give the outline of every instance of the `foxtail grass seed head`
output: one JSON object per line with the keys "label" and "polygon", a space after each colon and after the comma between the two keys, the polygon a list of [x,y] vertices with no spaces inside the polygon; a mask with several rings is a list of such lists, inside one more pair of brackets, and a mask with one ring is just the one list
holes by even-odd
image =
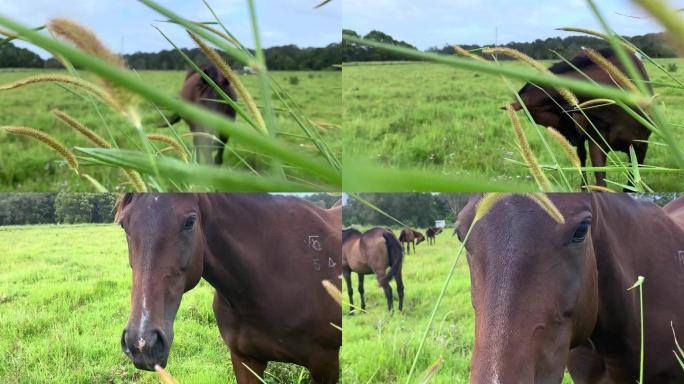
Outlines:
{"label": "foxtail grass seed head", "polygon": [[486,60],[480,56],[473,53],[465,49],[458,45],[454,44],[452,46],[456,53],[462,56],[471,58],[472,59],[480,61],[485,62]]}
{"label": "foxtail grass seed head", "polygon": [[[483,53],[492,54],[500,54],[508,56],[524,62],[543,73],[554,75],[543,64],[527,55],[515,49],[504,47],[496,47],[492,48],[487,48],[483,49]],[[572,92],[565,88],[556,88],[560,95],[569,103],[573,106],[576,106],[579,102],[576,96]]]}
{"label": "foxtail grass seed head", "polygon": [[251,95],[241,82],[239,78],[225,62],[215,50],[210,47],[194,33],[188,32],[190,36],[205,54],[217,67],[234,88],[239,97],[242,99],[251,115],[253,116],[261,133],[268,134],[265,122],[258,108]]}
{"label": "foxtail grass seed head", "polygon": [[488,213],[495,204],[502,199],[509,196],[513,195],[512,193],[504,192],[498,192],[494,193],[488,193],[479,201],[477,206],[475,216],[472,225],[473,225]]}
{"label": "foxtail grass seed head", "polygon": [[78,163],[74,154],[64,145],[51,136],[43,132],[33,128],[25,127],[3,126],[0,129],[8,133],[27,137],[43,143],[51,148],[63,158],[64,158],[72,169],[78,174]]}
{"label": "foxtail grass seed head", "polygon": [[[582,33],[588,35],[596,37],[602,39],[606,41],[610,41],[610,38],[606,34],[588,29],[583,28],[567,27],[559,28],[555,30],[570,32]],[[630,44],[620,39],[621,45],[622,45],[631,52],[636,53],[636,49]]]}
{"label": "foxtail grass seed head", "polygon": [[188,162],[188,157],[181,144],[174,139],[168,136],[161,134],[148,134],[147,136],[150,140],[162,142],[168,145],[176,151],[182,159],[183,161]]}
{"label": "foxtail grass seed head", "polygon": [[134,188],[136,192],[147,192],[147,188],[140,175],[138,172],[131,170],[125,169],[124,172],[129,180],[129,181]]}
{"label": "foxtail grass seed head", "polygon": [[611,105],[617,103],[613,100],[609,99],[598,98],[600,99],[591,99],[583,102],[578,105],[578,108],[582,109],[594,106],[604,106]]}
{"label": "foxtail grass seed head", "polygon": [[[111,65],[123,69],[127,69],[123,58],[106,47],[91,30],[71,20],[64,18],[54,18],[48,24],[48,29],[54,34],[72,43],[81,50],[89,54],[97,57]],[[131,109],[136,107],[138,103],[138,99],[130,92],[106,79],[100,78],[100,80],[107,91],[123,108],[119,108],[123,113],[130,114]]]}
{"label": "foxtail grass seed head", "polygon": [[545,193],[525,193],[524,196],[535,202],[539,206],[553,219],[560,224],[564,224],[565,220],[562,214],[555,205],[548,197]]}
{"label": "foxtail grass seed head", "polygon": [[322,280],[322,282],[321,282],[323,286],[327,292],[337,303],[341,305],[342,303],[342,296],[341,292],[333,283],[328,280]]}
{"label": "foxtail grass seed head", "polygon": [[548,132],[553,140],[557,142],[562,148],[564,152],[571,162],[576,168],[581,171],[581,162],[574,147],[570,143],[565,136],[564,136],[553,127],[548,127]]}
{"label": "foxtail grass seed head", "polygon": [[537,184],[542,190],[547,191],[551,189],[550,183],[541,168],[528,142],[521,125],[513,108],[507,104],[506,109],[513,126],[519,147],[526,164]]}
{"label": "foxtail grass seed head", "polygon": [[634,84],[626,75],[607,59],[603,56],[593,49],[589,48],[585,48],[583,51],[591,60],[607,72],[617,83],[619,85],[627,89],[632,92],[638,93],[637,87]]}
{"label": "foxtail grass seed head", "polygon": [[38,75],[32,76],[9,83],[0,85],[0,91],[5,90],[11,90],[28,85],[40,83],[60,83],[75,86],[97,97],[117,110],[121,110],[121,105],[109,94],[102,88],[92,83],[75,77],[55,74],[48,74],[46,75]]}
{"label": "foxtail grass seed head", "polygon": [[157,365],[156,364],[154,368],[157,373],[160,379],[161,383],[166,384],[178,384],[178,382],[174,379],[172,375],[165,371],[161,366]]}
{"label": "foxtail grass seed head", "polygon": [[57,109],[53,109],[52,112],[58,119],[67,125],[73,128],[88,138],[92,142],[99,147],[104,148],[112,148],[111,144],[104,139],[96,133],[84,125],[74,118],[61,111]]}

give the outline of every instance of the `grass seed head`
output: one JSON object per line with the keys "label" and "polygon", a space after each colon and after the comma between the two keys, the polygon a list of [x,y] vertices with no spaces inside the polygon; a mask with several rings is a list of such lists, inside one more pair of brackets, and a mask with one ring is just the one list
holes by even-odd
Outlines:
{"label": "grass seed head", "polygon": [[542,190],[547,191],[551,189],[550,183],[540,166],[536,157],[532,151],[528,141],[525,135],[519,120],[512,106],[508,105],[507,104],[506,109],[513,126],[515,132],[516,140],[524,160],[537,184]]}
{"label": "grass seed head", "polygon": [[638,93],[637,87],[634,84],[624,73],[608,60],[603,56],[593,49],[589,48],[585,48],[583,51],[591,60],[606,71],[617,83],[619,85],[627,89],[632,92]]}
{"label": "grass seed head", "polygon": [[183,160],[187,163],[188,161],[188,157],[182,146],[179,142],[172,138],[166,135],[160,134],[148,134],[147,136],[150,140],[162,142],[168,145],[176,151]]}
{"label": "grass seed head", "polygon": [[63,158],[64,158],[72,169],[78,174],[78,162],[74,154],[64,145],[48,134],[33,128],[25,127],[3,126],[0,129],[8,133],[27,137],[43,143],[51,148]]}
{"label": "grass seed head", "polygon": [[88,138],[92,142],[99,147],[104,148],[112,148],[111,144],[104,139],[96,133],[84,125],[74,118],[61,111],[57,109],[53,109],[52,112],[58,119],[67,125],[73,128]]}
{"label": "grass seed head", "polygon": [[567,138],[554,128],[552,127],[548,127],[548,132],[553,140],[557,142],[562,148],[567,157],[570,159],[571,163],[581,171],[581,163],[579,158],[575,149],[567,139]]}

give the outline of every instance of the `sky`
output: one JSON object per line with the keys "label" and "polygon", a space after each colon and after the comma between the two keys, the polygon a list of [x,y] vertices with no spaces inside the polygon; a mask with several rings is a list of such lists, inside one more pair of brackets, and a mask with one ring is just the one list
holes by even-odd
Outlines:
{"label": "sky", "polygon": [[[180,47],[194,47],[193,43],[181,28],[168,23],[160,22],[164,18],[136,0],[76,0],[68,1],[46,0],[2,0],[0,14],[31,27],[43,25],[50,19],[56,17],[68,17],[85,25],[94,31],[106,45],[116,52],[131,53],[139,51],[150,52],[173,48],[151,25],[157,25]],[[266,47],[290,44],[295,44],[301,47],[321,47],[341,40],[341,0],[334,0],[319,9],[313,9],[322,0],[255,0],[263,44]],[[209,0],[209,3],[229,30],[245,45],[253,47],[252,33],[247,4],[247,0]],[[212,16],[201,0],[156,0],[159,4],[189,19],[196,21],[212,21]],[[15,44],[30,49],[44,57],[49,55],[31,45],[21,42]]]}
{"label": "sky", "polygon": [[[362,35],[374,29],[387,33],[396,39],[405,41],[423,50],[432,47],[442,47],[446,44],[486,44],[515,42],[527,42],[550,37],[571,35],[570,33],[553,30],[562,27],[581,27],[599,31],[601,28],[585,0],[566,0],[562,1],[540,0],[389,0],[343,0],[343,28],[353,30]],[[630,0],[601,0],[596,2],[614,30],[619,34],[631,36],[663,31],[651,18],[642,18],[647,15]],[[669,4],[679,8],[684,7],[684,0],[668,0]]]}

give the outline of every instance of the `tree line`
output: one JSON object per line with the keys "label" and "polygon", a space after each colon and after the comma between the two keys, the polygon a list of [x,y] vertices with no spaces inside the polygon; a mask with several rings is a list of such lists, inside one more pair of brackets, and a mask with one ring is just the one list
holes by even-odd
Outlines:
{"label": "tree line", "polygon": [[95,223],[112,223],[114,218],[114,209],[117,195],[113,194],[87,193],[73,193],[61,192],[59,193],[6,193],[0,194],[0,225],[54,224]]}
{"label": "tree line", "polygon": [[[455,221],[457,213],[467,204],[468,194],[441,193],[437,194],[427,193],[360,193],[360,197],[399,221],[413,228],[424,228],[435,226],[435,220],[446,220],[449,227]],[[391,226],[399,226],[398,223],[353,197],[350,197],[343,209],[343,226],[360,225]]]}
{"label": "tree line", "polygon": [[[295,45],[274,46],[264,50],[265,57],[268,68],[274,70],[334,70],[333,66],[341,64],[341,44],[333,43],[323,47],[313,47],[301,48]],[[130,68],[138,70],[185,70],[189,68],[181,53],[175,50],[163,50],[158,52],[150,53],[140,52],[124,55],[124,59]],[[62,68],[61,64],[54,58],[44,59],[27,49],[17,47],[10,43],[0,43],[0,68]],[[205,63],[209,61],[199,48],[189,49],[184,48],[180,50],[196,63]],[[242,69],[243,65],[227,55],[222,54],[225,61],[234,69]]]}
{"label": "tree line", "polygon": [[[580,52],[582,47],[600,49],[609,47],[609,43],[601,39],[588,36],[569,36],[564,38],[558,37],[536,40],[532,42],[513,42],[500,46],[516,49],[535,59],[542,60],[552,59],[559,60],[558,54],[566,58],[572,57]],[[342,45],[342,62],[387,61],[416,60],[407,56],[344,41]],[[671,58],[676,57],[676,52],[667,44],[663,33],[653,33],[649,34],[630,37],[624,37],[630,42],[640,49],[648,56],[654,58]],[[373,30],[362,38],[414,49],[416,48],[403,41],[399,41],[382,32]],[[430,52],[453,55],[455,51],[451,44],[446,44],[442,47],[433,47],[426,50]],[[468,44],[460,46],[468,50],[479,50],[485,46]],[[344,34],[361,37],[358,33],[352,30],[343,30]],[[508,60],[508,57],[499,56],[498,59]],[[487,59],[492,59],[488,54],[482,56]]]}

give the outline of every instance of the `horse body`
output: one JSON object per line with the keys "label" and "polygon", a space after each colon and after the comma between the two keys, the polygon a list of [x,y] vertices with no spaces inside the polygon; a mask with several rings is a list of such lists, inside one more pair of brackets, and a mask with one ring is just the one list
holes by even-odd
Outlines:
{"label": "horse body", "polygon": [[[294,363],[307,367],[316,383],[337,383],[339,376],[338,356],[342,335],[331,324],[341,324],[341,309],[322,287],[321,280],[328,280],[340,288],[341,207],[324,210],[298,199],[256,194],[218,194],[182,195],[165,194],[155,195],[133,195],[123,208],[122,223],[126,223],[132,259],[149,258],[147,263],[153,267],[156,259],[169,256],[154,251],[157,240],[146,236],[136,239],[129,225],[138,227],[144,216],[161,216],[153,212],[169,210],[168,206],[184,205],[197,211],[197,232],[201,232],[204,242],[197,258],[201,260],[201,276],[216,289],[213,306],[220,332],[230,351],[237,382],[241,384],[261,382],[243,364],[261,376],[269,361]],[[144,328],[141,318],[151,318],[150,325],[159,338],[172,334],[174,313],[154,322],[154,308],[139,313],[140,292],[164,291],[158,287],[163,278],[154,278],[149,271],[146,279],[135,278],[145,271],[133,264],[134,281],[131,317],[122,337],[122,346],[139,368],[151,369],[150,362],[165,365],[166,357],[145,356],[146,351],[135,344],[138,339],[146,340],[145,332],[137,332],[137,324]],[[151,254],[140,256],[132,245],[140,241],[153,247]],[[172,302],[171,298],[155,297],[155,301]],[[167,291],[173,291],[174,283],[169,281]],[[172,337],[167,340],[167,357]],[[168,223],[174,215],[164,215]],[[176,290],[178,304],[182,294]],[[184,290],[190,290],[195,284],[189,284]],[[161,270],[161,275],[175,276]]]}
{"label": "horse body", "polygon": [[410,254],[410,245],[413,245],[413,251],[415,254],[415,246],[425,240],[425,236],[421,233],[417,231],[413,230],[409,228],[403,228],[400,233],[399,240],[402,244],[402,248],[404,243],[406,244],[406,254]]}
{"label": "horse body", "polygon": [[[586,165],[587,152],[584,142],[589,141],[589,152],[593,167],[605,167],[607,151],[612,150],[628,153],[630,145],[634,147],[637,163],[643,164],[648,146],[648,141],[651,131],[618,106],[613,104],[588,108],[584,110],[586,116],[569,104],[556,89],[548,87],[540,88],[528,83],[518,93],[534,120],[537,124],[555,128],[573,145],[577,147],[577,153],[583,167]],[[549,68],[552,73],[585,81],[587,77],[600,84],[615,86],[615,81],[604,69],[597,65],[582,52],[571,60],[572,66],[564,62],[558,63]],[[626,70],[612,49],[603,49],[598,52],[625,74]],[[635,55],[630,53],[630,58],[640,73],[643,81],[650,81],[643,64]],[[605,172],[595,172],[597,185],[605,186]],[[580,94],[576,94],[580,103],[593,99]],[[522,109],[522,105],[517,101],[511,104],[515,111]],[[647,88],[653,92],[649,82]],[[580,69],[583,73],[578,72],[575,68]]]}
{"label": "horse body", "polygon": [[[404,286],[401,271],[403,258],[401,246],[392,232],[386,229],[375,227],[363,233],[353,228],[344,229],[342,240],[342,271],[347,287],[351,307],[349,312],[353,311],[353,289],[351,279],[351,272],[356,272],[359,280],[358,289],[361,300],[361,309],[365,309],[364,286],[364,275],[375,274],[379,285],[383,288],[387,299],[387,305],[390,312],[393,308],[392,288],[388,283],[393,277],[396,281],[399,300],[399,311],[403,309]],[[385,271],[390,267],[389,274]]]}
{"label": "horse body", "polygon": [[[186,75],[183,86],[180,92],[180,97],[186,101],[200,106],[234,120],[237,112],[228,104],[214,100],[222,100],[222,96],[199,74],[193,70],[189,70]],[[229,138],[222,133],[218,133],[213,129],[199,125],[191,121],[187,121],[192,133],[201,133],[193,136],[193,141],[199,161],[206,163],[212,163],[211,153],[213,149],[218,150],[212,162],[218,165],[222,164],[224,148]],[[237,96],[233,87],[217,67],[212,64],[200,67],[203,72],[234,101],[237,101]],[[220,140],[220,144],[215,143],[213,139],[204,134],[215,135]],[[181,120],[176,114],[168,123],[173,124]]]}
{"label": "horse body", "polygon": [[[475,346],[472,359],[472,383],[511,382],[560,383],[566,365],[575,383],[614,383],[635,382],[638,378],[640,347],[640,308],[638,290],[626,291],[640,275],[646,278],[643,286],[645,338],[644,382],[684,383],[684,373],[671,352],[675,347],[670,321],[679,335],[684,331],[684,299],[672,292],[684,291],[684,259],[679,255],[684,246],[684,230],[665,210],[649,203],[637,202],[627,195],[589,194],[558,194],[549,196],[565,217],[565,224],[558,224],[533,202],[525,197],[515,196],[502,199],[474,226],[466,245],[471,273],[472,299],[476,317]],[[473,219],[479,197],[475,196],[459,215],[459,234],[462,239]]]}
{"label": "horse body", "polygon": [[438,227],[429,227],[426,231],[426,233],[428,241],[428,245],[436,244],[435,243],[435,239],[438,234],[442,233],[443,229]]}

